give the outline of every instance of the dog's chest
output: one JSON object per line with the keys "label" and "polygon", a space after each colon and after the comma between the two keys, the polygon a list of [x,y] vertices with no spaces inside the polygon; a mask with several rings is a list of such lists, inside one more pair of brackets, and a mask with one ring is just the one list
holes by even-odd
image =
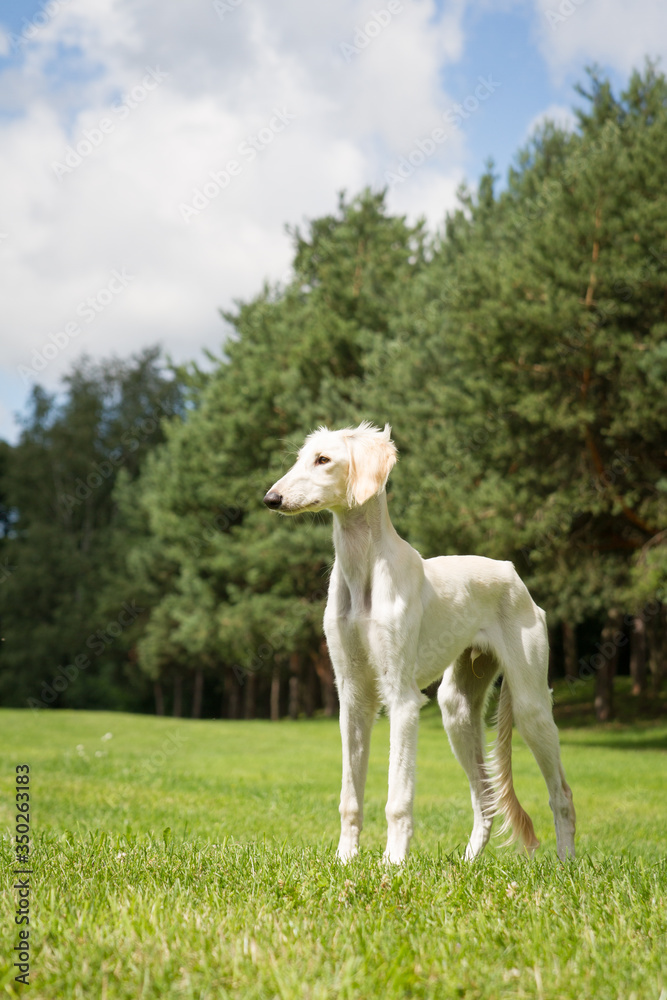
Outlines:
{"label": "dog's chest", "polygon": [[350,671],[357,675],[364,673],[375,676],[379,689],[389,666],[395,659],[395,649],[400,645],[401,625],[405,612],[404,604],[386,592],[385,581],[381,575],[370,573],[344,573],[337,564],[333,570],[325,619],[325,629],[337,675]]}
{"label": "dog's chest", "polygon": [[333,615],[329,610],[328,619],[328,628],[325,622],[329,644],[333,641],[340,650],[341,669],[345,669],[344,663],[357,674],[361,672],[373,675],[380,684],[390,661],[395,659],[390,653],[395,644],[394,630],[374,615],[370,600],[361,599],[357,601],[350,600]]}
{"label": "dog's chest", "polygon": [[349,670],[358,677],[364,675],[373,680],[377,688],[380,692],[383,686],[382,682],[388,659],[382,654],[386,644],[376,622],[366,614],[346,614],[337,619],[336,632],[341,649],[340,668],[343,672]]}

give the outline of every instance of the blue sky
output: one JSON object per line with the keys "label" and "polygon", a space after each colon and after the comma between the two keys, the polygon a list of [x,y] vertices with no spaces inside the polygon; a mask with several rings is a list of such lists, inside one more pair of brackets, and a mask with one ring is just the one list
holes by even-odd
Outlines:
{"label": "blue sky", "polygon": [[451,70],[452,87],[463,92],[474,78],[479,65],[488,63],[494,75],[501,83],[497,101],[479,116],[472,117],[466,127],[468,151],[466,166],[473,181],[487,157],[493,157],[499,173],[504,177],[518,147],[524,143],[530,124],[547,108],[556,104],[568,109],[575,101],[570,77],[558,86],[553,83],[546,64],[535,44],[533,19],[521,8],[502,12],[471,11],[464,21],[466,44],[460,64]]}
{"label": "blue sky", "polygon": [[[0,11],[0,168],[4,180],[0,211],[0,437],[14,441],[19,433],[11,414],[22,407],[35,380],[52,390],[83,350],[94,356],[125,355],[159,340],[175,360],[199,358],[204,347],[217,351],[225,333],[217,310],[258,293],[264,280],[286,280],[292,251],[284,228],[331,211],[342,188],[353,194],[367,185],[377,186],[438,127],[457,104],[473,108],[409,177],[389,187],[390,210],[440,226],[463,179],[473,188],[489,156],[502,178],[532,129],[546,114],[572,128],[573,84],[585,80],[584,67],[596,62],[621,89],[632,68],[667,48],[667,5],[657,0],[443,0],[347,0],[314,5],[303,0],[205,0],[189,5],[163,0],[19,0]],[[492,81],[492,91],[476,102],[480,80]]]}

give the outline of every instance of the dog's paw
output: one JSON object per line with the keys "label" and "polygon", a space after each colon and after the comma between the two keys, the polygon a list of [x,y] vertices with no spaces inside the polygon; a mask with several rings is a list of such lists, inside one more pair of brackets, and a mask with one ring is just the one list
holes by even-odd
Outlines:
{"label": "dog's paw", "polygon": [[383,854],[382,859],[382,863],[386,866],[392,865],[393,866],[401,865],[405,863],[407,859],[407,851],[390,850],[388,847]]}
{"label": "dog's paw", "polygon": [[336,854],[337,859],[343,864],[347,863],[359,854],[359,848],[357,844],[345,843],[341,841],[338,846]]}

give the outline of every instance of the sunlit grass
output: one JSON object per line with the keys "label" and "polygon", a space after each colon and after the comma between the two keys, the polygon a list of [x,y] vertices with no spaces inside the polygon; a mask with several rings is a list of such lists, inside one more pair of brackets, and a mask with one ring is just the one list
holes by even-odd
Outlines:
{"label": "sunlit grass", "polygon": [[345,869],[335,861],[340,748],[336,722],[329,720],[270,723],[195,722],[101,713],[3,711],[0,814],[5,872],[10,870],[15,764],[30,763],[34,847],[30,988],[17,986],[7,957],[15,943],[13,890],[2,898],[0,987],[8,995],[54,1000],[62,998],[351,998],[388,997],[545,998],[658,999],[667,987],[666,828],[667,726],[656,723],[627,728],[570,729],[562,732],[563,759],[577,804],[579,859],[566,867],[558,862],[546,790],[531,755],[515,737],[515,776],[520,797],[533,818],[543,847],[533,863],[509,850],[493,848],[471,867],[459,860],[472,821],[467,783],[448,746],[436,711],[428,706],[421,721],[414,851],[405,869],[388,871],[381,865],[389,724],[382,718],[374,731],[362,855]]}

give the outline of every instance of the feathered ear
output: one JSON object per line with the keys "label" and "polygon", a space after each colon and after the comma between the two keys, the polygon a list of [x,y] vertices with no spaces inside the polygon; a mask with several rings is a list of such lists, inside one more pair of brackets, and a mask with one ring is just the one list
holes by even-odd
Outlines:
{"label": "feathered ear", "polygon": [[384,432],[365,424],[362,424],[346,438],[349,455],[349,467],[347,493],[349,506],[362,504],[384,489],[390,472],[397,460],[397,450],[391,439],[391,428],[389,424],[385,425]]}

